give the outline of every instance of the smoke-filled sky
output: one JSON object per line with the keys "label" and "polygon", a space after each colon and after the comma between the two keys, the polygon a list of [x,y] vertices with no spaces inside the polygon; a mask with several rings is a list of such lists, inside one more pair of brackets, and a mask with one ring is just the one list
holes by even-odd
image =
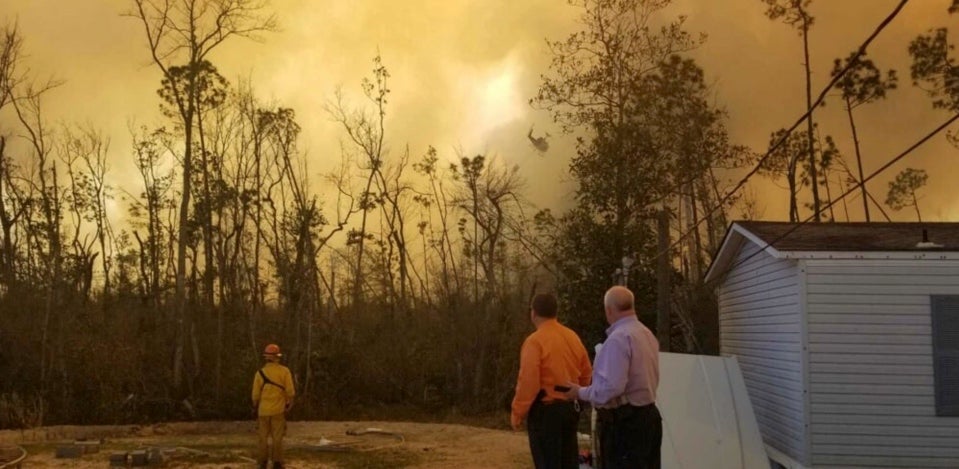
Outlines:
{"label": "smoke-filled sky", "polygon": [[[424,153],[428,145],[436,146],[443,158],[453,160],[458,150],[466,154],[489,153],[510,164],[519,164],[532,202],[541,207],[568,206],[573,187],[567,174],[573,139],[562,136],[546,112],[533,109],[526,103],[536,91],[549,60],[545,39],[562,39],[578,28],[578,10],[558,0],[272,0],[281,30],[266,35],[262,43],[234,38],[210,58],[229,79],[250,78],[260,97],[294,109],[304,130],[302,145],[314,175],[327,171],[339,160],[342,132],[323,109],[339,85],[351,98],[359,96],[359,82],[372,71],[372,57],[379,51],[392,76],[386,135],[394,155],[408,146],[415,157]],[[150,62],[141,23],[120,15],[130,9],[133,0],[4,0],[0,6],[0,21],[17,21],[25,40],[26,64],[38,77],[55,77],[66,82],[50,94],[45,108],[50,121],[91,123],[112,137],[111,172],[121,181],[133,172],[128,123],[155,125],[165,123],[158,111],[160,73]],[[716,102],[727,109],[732,141],[764,151],[771,131],[792,124],[805,108],[801,39],[793,28],[766,18],[761,0],[676,0],[667,13],[688,15],[688,30],[709,35],[705,45],[693,53],[714,86]],[[908,41],[931,28],[952,25],[955,39],[958,15],[947,15],[949,0],[913,0],[874,43],[868,54],[881,69],[896,68],[901,85],[886,100],[858,108],[857,118],[867,174],[951,116],[933,108],[929,99],[910,83]],[[810,12],[815,18],[810,44],[815,94],[828,82],[833,59],[847,56],[894,7],[898,0],[814,0]],[[885,199],[887,181],[905,166],[928,170],[929,184],[920,203],[925,220],[959,220],[959,191],[952,190],[959,177],[959,152],[939,136],[868,186],[879,200]],[[850,162],[854,159],[848,122],[837,98],[816,114],[823,133],[833,135]],[[771,183],[757,180],[748,190],[758,198],[763,219],[781,219],[786,216],[787,192]],[[530,144],[525,135],[534,124],[536,134],[551,133],[551,149],[542,156]],[[861,201],[848,199],[851,219],[862,220]],[[10,134],[14,121],[10,114],[0,115],[0,129]],[[916,215],[908,209],[892,214],[894,220],[912,220]],[[846,219],[840,205],[835,218]]]}

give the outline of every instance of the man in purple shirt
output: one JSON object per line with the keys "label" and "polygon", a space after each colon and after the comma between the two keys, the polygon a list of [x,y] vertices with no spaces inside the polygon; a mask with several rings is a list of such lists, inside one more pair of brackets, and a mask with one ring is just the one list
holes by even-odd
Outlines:
{"label": "man in purple shirt", "polygon": [[568,383],[567,398],[586,400],[596,407],[601,460],[603,469],[659,469],[662,437],[662,418],[655,404],[659,375],[658,342],[652,332],[639,321],[634,306],[634,295],[625,287],[616,286],[608,290],[604,298],[605,315],[610,327],[606,330],[608,337],[595,359],[592,385],[583,388],[574,383]]}

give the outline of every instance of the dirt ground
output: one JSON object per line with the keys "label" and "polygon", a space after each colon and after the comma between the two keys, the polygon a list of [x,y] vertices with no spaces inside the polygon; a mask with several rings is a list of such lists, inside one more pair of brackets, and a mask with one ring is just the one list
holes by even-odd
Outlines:
{"label": "dirt ground", "polygon": [[[286,440],[288,467],[299,469],[312,468],[481,468],[532,468],[525,434],[460,425],[395,422],[290,422]],[[52,427],[23,431],[0,431],[0,446],[21,445],[30,453],[23,468],[107,468],[110,453],[156,448],[166,455],[162,468],[254,468],[255,428],[253,422],[203,422],[166,424],[150,426],[80,427]],[[104,439],[99,452],[85,455],[78,459],[55,459],[56,446],[76,439]],[[397,434],[402,437],[378,433],[348,436],[347,431],[374,429]]]}

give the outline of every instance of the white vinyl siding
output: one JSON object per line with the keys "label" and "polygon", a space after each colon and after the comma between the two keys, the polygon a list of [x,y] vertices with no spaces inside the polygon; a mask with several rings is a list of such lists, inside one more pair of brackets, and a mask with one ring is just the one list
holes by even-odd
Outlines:
{"label": "white vinyl siding", "polygon": [[723,355],[734,355],[739,362],[752,405],[765,443],[800,462],[807,461],[804,427],[805,415],[802,380],[799,284],[797,261],[774,258],[765,252],[757,253],[759,247],[747,241],[743,246],[718,292],[721,348]]}
{"label": "white vinyl siding", "polygon": [[916,260],[801,260],[806,276],[806,305],[808,313],[809,369],[812,466],[817,467],[959,467],[959,417],[936,417],[932,340],[931,295],[959,295],[959,261],[940,259]]}

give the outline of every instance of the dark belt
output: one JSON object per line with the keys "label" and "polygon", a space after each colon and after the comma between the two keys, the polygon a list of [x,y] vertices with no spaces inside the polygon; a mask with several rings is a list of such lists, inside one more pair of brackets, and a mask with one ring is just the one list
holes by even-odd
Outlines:
{"label": "dark belt", "polygon": [[597,421],[603,423],[613,423],[627,419],[655,408],[655,403],[651,403],[643,406],[635,406],[630,404],[626,404],[612,409],[605,409],[601,408],[597,409]]}
{"label": "dark belt", "polygon": [[558,399],[556,400],[546,401],[542,401],[541,400],[540,405],[547,406],[559,405],[563,404],[574,405],[576,401],[562,400]]}
{"label": "dark belt", "polygon": [[573,401],[558,399],[547,401],[544,400],[546,395],[546,390],[541,389],[534,400],[531,406],[531,411],[534,407],[545,406],[549,406],[565,404],[572,406],[578,413],[580,410],[580,406],[578,401]]}

